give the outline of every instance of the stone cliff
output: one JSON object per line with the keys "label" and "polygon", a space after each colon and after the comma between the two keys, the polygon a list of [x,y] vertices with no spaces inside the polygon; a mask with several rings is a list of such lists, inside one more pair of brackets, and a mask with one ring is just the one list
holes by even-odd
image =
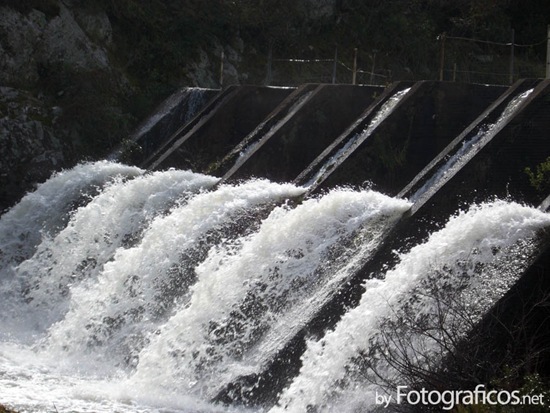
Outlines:
{"label": "stone cliff", "polygon": [[[113,65],[109,56],[113,46],[111,23],[104,12],[82,7],[71,1],[62,1],[22,2],[0,6],[0,154],[0,210],[8,206],[35,182],[45,179],[52,171],[71,164],[79,155],[89,135],[85,129],[91,125],[84,116],[73,117],[80,111],[93,110],[88,92],[103,82],[111,88],[112,96],[120,96],[130,89],[129,83],[123,74]],[[117,107],[110,108],[116,113]]]}

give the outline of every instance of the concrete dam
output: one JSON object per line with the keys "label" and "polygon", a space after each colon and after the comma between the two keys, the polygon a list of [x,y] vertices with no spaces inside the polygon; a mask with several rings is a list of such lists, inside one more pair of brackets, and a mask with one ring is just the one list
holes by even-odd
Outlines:
{"label": "concrete dam", "polygon": [[[118,393],[102,393],[113,404],[122,393],[126,400],[140,400],[144,392],[157,391],[159,406],[177,406],[178,411],[245,411],[249,408],[272,412],[377,411],[376,394],[395,396],[396,385],[430,389],[470,389],[500,377],[513,361],[525,367],[517,376],[535,373],[550,378],[549,323],[550,207],[550,140],[550,80],[524,79],[508,86],[429,81],[392,83],[386,87],[320,84],[307,84],[294,88],[232,86],[222,90],[183,89],[169,98],[129,137],[133,144],[114,153],[111,160],[82,165],[51,178],[0,218],[1,312],[17,316],[0,320],[11,340],[32,348],[41,358],[65,358],[81,366],[102,365],[96,380]],[[63,374],[43,368],[36,376],[53,385],[78,374],[66,366]],[[33,214],[33,225],[19,221],[22,214]],[[21,391],[21,406],[34,405]],[[0,358],[0,368],[15,368]]]}
{"label": "concrete dam", "polygon": [[[340,285],[314,315],[297,329],[294,338],[279,350],[261,375],[240,379],[249,386],[253,383],[265,383],[265,388],[257,384],[255,390],[263,401],[268,392],[273,399],[283,385],[273,387],[272,370],[280,372],[281,364],[296,366],[303,347],[299,341],[314,331],[326,329],[333,325],[350,305],[357,305],[362,292],[361,283],[392,260],[392,251],[412,247],[462,207],[497,196],[537,205],[541,204],[547,193],[538,193],[528,183],[525,168],[534,168],[550,157],[550,145],[547,141],[548,115],[548,81],[522,80],[510,87],[428,81],[414,83],[398,82],[385,87],[338,85],[306,85],[293,89],[274,89],[248,86],[231,88],[220,93],[214,101],[218,108],[196,118],[201,127],[175,132],[155,155],[141,166],[148,168],[190,167],[202,172],[221,177],[223,182],[261,177],[280,182],[292,182],[307,187],[307,196],[341,186],[367,186],[386,194],[412,200],[413,204],[405,217],[386,235],[386,239],[360,270]],[[228,402],[241,397],[248,401],[255,396],[242,390],[238,381],[222,391],[221,398]],[[227,122],[228,115],[235,124],[246,123],[243,129]]]}

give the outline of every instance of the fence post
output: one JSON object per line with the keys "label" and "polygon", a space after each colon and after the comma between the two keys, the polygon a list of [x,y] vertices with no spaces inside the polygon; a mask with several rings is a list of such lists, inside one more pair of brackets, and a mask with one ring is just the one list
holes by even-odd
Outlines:
{"label": "fence post", "polygon": [[352,80],[352,84],[355,85],[356,85],[357,64],[357,57],[358,49],[356,48],[354,48],[354,56],[353,63]]}
{"label": "fence post", "polygon": [[377,49],[373,49],[372,68],[371,66],[370,80],[369,82],[372,86],[374,83],[375,69],[376,59]]}
{"label": "fence post", "polygon": [[443,68],[445,65],[445,40],[447,36],[447,33],[443,32],[440,37],[441,44],[441,48],[439,56],[439,80],[442,81],[443,79]]}
{"label": "fence post", "polygon": [[332,78],[332,84],[335,84],[336,82],[337,61],[338,57],[338,49],[336,46],[335,51],[334,60]]}
{"label": "fence post", "polygon": [[223,84],[224,78],[223,80],[224,62],[224,50],[222,49],[221,53],[220,72],[219,81],[220,89],[223,89]]}
{"label": "fence post", "polygon": [[513,84],[514,74],[514,51],[515,35],[515,31],[516,30],[512,29],[511,34],[511,41],[510,60],[510,75],[509,80],[510,84]]}
{"label": "fence post", "polygon": [[443,81],[444,74],[445,46],[446,34],[444,31],[440,36],[440,43],[441,41],[440,50],[440,60],[439,77],[439,81]]}
{"label": "fence post", "polygon": [[549,79],[550,79],[550,25],[548,25],[547,28],[547,45],[546,64],[546,78]]}

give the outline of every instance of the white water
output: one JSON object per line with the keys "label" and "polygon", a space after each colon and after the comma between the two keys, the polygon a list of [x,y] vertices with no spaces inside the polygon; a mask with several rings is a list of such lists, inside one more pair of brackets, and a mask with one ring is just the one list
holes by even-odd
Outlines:
{"label": "white water", "polygon": [[97,189],[116,177],[134,177],[144,172],[140,169],[103,161],[95,163],[82,164],[73,169],[57,173],[33,192],[26,195],[17,205],[1,216],[0,223],[0,270],[10,265],[17,264],[32,255],[43,237],[54,236],[66,223],[74,203],[90,201],[86,194],[93,194]]}
{"label": "white water", "polygon": [[[15,304],[22,300],[29,303],[25,306],[28,313],[27,323],[33,323],[35,334],[62,318],[66,312],[65,305],[70,298],[71,291],[80,281],[95,279],[105,263],[110,261],[118,248],[130,245],[141,237],[141,233],[156,215],[165,211],[176,201],[183,202],[186,197],[202,188],[212,187],[218,179],[183,171],[169,171],[148,174],[126,181],[116,179],[88,204],[74,211],[67,226],[54,237],[44,236],[34,255],[13,269],[13,283],[4,282],[0,287],[0,297],[6,297],[0,304],[1,318],[5,323],[16,318],[12,312],[15,308],[21,318],[21,308]],[[65,192],[65,188],[59,188],[60,193]]]}
{"label": "white water", "polygon": [[[256,344],[273,327],[300,325],[301,319],[295,318],[289,323],[281,322],[296,306],[314,298],[327,283],[333,282],[333,273],[325,271],[323,267],[338,268],[338,256],[330,257],[330,250],[362,227],[374,228],[369,234],[374,245],[382,230],[376,226],[402,214],[410,205],[404,201],[395,200],[371,191],[358,192],[335,190],[320,199],[310,199],[294,209],[279,207],[263,222],[258,232],[249,236],[237,247],[230,245],[215,249],[197,269],[198,281],[192,288],[191,303],[187,306],[182,306],[153,339],[152,343],[142,352],[136,374],[133,379],[139,382],[153,380],[173,390],[182,389],[212,398],[223,383],[229,383],[240,375],[256,372],[258,366],[248,364],[249,356],[254,353]],[[349,249],[358,252],[350,244]],[[284,329],[278,335],[285,335]]]}
{"label": "white water", "polygon": [[[296,206],[280,205],[259,223],[255,213],[269,203],[299,196],[306,189],[259,180],[207,190],[216,182],[216,178],[179,171],[145,174],[138,169],[105,163],[91,167],[129,173],[134,180],[115,179],[94,198],[61,221],[63,225],[53,232],[41,233],[41,223],[5,220],[6,234],[21,232],[36,244],[27,258],[13,271],[20,249],[3,250],[0,282],[0,402],[28,412],[182,412],[243,412],[247,409],[216,406],[208,402],[224,385],[243,374],[257,373],[288,337],[300,328],[343,280],[363,263],[385,232],[411,206],[407,201],[393,199],[371,191],[334,190],[317,199],[309,199]],[[301,373],[279,401],[292,412],[303,412],[308,404],[324,406],[327,411],[351,411],[352,406],[368,405],[371,385],[346,374],[350,360],[359,356],[383,324],[391,321],[391,305],[406,308],[412,290],[422,287],[421,280],[440,266],[467,261],[475,247],[475,262],[493,262],[493,248],[505,248],[550,223],[547,215],[519,205],[497,202],[459,215],[425,244],[413,249],[383,281],[369,281],[360,307],[349,311],[337,328],[320,342],[310,342]],[[472,271],[466,291],[478,289],[485,298],[471,314],[479,314],[510,285],[517,273],[499,278],[482,277]],[[78,175],[79,167],[70,173],[82,182],[57,183],[54,191],[46,191],[60,210],[91,180],[87,173]],[[13,282],[33,288],[14,299]],[[26,214],[41,216],[31,205]],[[390,376],[395,373],[382,365],[378,367]],[[429,313],[434,306],[424,305],[423,311]],[[452,283],[452,270],[446,278]]]}
{"label": "white water", "polygon": [[[30,239],[42,239],[34,254],[14,270],[8,264],[0,276],[1,333],[0,354],[0,400],[21,410],[49,411],[53,408],[79,412],[144,411],[204,411],[231,411],[231,408],[218,408],[201,399],[176,392],[161,392],[154,383],[145,383],[143,388],[125,381],[126,374],[135,367],[134,357],[148,342],[147,335],[163,324],[175,305],[184,305],[190,293],[186,290],[193,281],[182,278],[193,272],[194,268],[184,268],[186,260],[194,266],[193,254],[186,256],[187,250],[197,251],[197,244],[206,249],[239,233],[239,228],[229,225],[243,216],[253,223],[255,207],[301,195],[305,190],[289,184],[275,184],[260,180],[247,182],[237,186],[222,186],[214,191],[193,193],[213,185],[219,179],[180,171],[169,171],[149,174],[127,181],[115,180],[90,202],[73,213],[65,228],[54,237],[34,234],[41,228],[30,221],[24,231],[31,233]],[[79,174],[80,184],[55,185],[57,198],[66,199],[89,180],[88,174]],[[140,170],[109,164],[109,168],[135,171],[139,176]],[[15,261],[6,249],[5,262]],[[12,294],[22,289],[23,294]]]}
{"label": "white water", "polygon": [[97,350],[94,354],[94,362],[102,360],[112,364],[129,363],[131,367],[137,363],[137,354],[148,341],[147,335],[164,323],[173,306],[186,306],[189,294],[188,289],[194,282],[194,267],[197,263],[182,261],[182,255],[203,241],[203,237],[215,230],[227,237],[223,232],[224,225],[245,212],[250,212],[254,207],[273,201],[300,194],[304,190],[288,185],[273,184],[266,181],[252,181],[236,186],[222,186],[214,192],[199,194],[186,204],[172,210],[169,215],[160,217],[151,224],[140,243],[133,248],[117,251],[113,261],[108,263],[98,277],[72,289],[71,309],[64,319],[51,329],[49,343],[50,351],[59,350],[78,357],[88,351]]}
{"label": "white water", "polygon": [[[388,389],[380,381],[380,377],[396,385],[407,384],[400,372],[386,362],[374,347],[379,341],[383,327],[394,326],[402,336],[393,336],[408,343],[402,348],[389,347],[386,351],[405,351],[418,368],[434,367],[445,353],[437,342],[419,334],[406,335],[400,318],[408,314],[416,321],[426,317],[447,316],[444,325],[459,337],[469,325],[461,325],[453,315],[453,299],[461,303],[460,310],[465,311],[473,324],[502,295],[518,277],[518,270],[522,264],[508,261],[506,266],[494,274],[486,267],[505,258],[509,248],[519,241],[533,236],[537,230],[550,226],[550,216],[537,210],[516,204],[499,201],[472,208],[453,217],[443,229],[431,235],[427,242],[415,247],[402,258],[396,268],[386,273],[385,278],[368,280],[359,306],[347,312],[334,330],[328,333],[319,341],[310,341],[303,357],[303,366],[299,374],[281,396],[279,403],[271,412],[305,412],[309,406],[317,408],[316,412],[367,412],[374,407],[375,393],[386,394],[395,391],[396,387]],[[454,295],[441,298],[436,295],[448,290]],[[374,361],[362,358],[369,354],[375,357]]]}

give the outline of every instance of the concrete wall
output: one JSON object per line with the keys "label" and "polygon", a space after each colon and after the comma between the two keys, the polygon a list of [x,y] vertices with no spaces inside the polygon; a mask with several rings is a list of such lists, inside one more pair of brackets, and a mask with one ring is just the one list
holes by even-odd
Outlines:
{"label": "concrete wall", "polygon": [[217,163],[212,163],[206,172],[213,175],[223,177],[224,181],[228,179],[245,163],[294,116],[296,112],[306,105],[319,87],[317,84],[306,84],[298,87],[288,96],[249,134],[236,146]]}
{"label": "concrete wall", "polygon": [[[435,191],[427,191],[425,196],[415,202],[410,210],[386,237],[384,243],[361,270],[349,282],[332,307],[328,305],[319,315],[327,326],[343,310],[340,305],[353,305],[357,303],[362,291],[360,284],[372,274],[383,273],[385,268],[391,268],[396,261],[395,250],[404,252],[427,239],[430,233],[442,226],[454,214],[473,203],[487,201],[495,198],[515,200],[537,206],[543,202],[547,194],[532,187],[524,170],[525,166],[534,166],[546,160],[550,155],[550,146],[547,132],[550,126],[550,81],[543,81],[538,84],[530,97],[491,139],[472,149],[472,155],[454,172],[441,180],[442,185],[436,185]],[[518,93],[533,85],[533,82],[514,86],[501,102],[490,109],[476,121],[476,125],[488,119],[494,119],[512,98]]]}
{"label": "concrete wall", "polygon": [[242,179],[254,176],[267,178],[271,180],[280,182],[291,181],[347,128],[372,102],[384,89],[373,86],[331,85],[323,84],[318,86],[313,90],[307,90],[304,94],[304,100],[296,110],[289,114],[288,106],[283,106],[278,113],[279,122],[273,125],[270,130],[264,130],[264,135],[269,139],[263,139],[258,147],[243,160],[237,169],[225,174],[224,178]]}
{"label": "concrete wall", "polygon": [[[341,165],[337,165],[326,179],[315,190],[320,190],[340,185],[352,185],[361,186],[371,181],[373,189],[394,196],[467,126],[505,90],[503,87],[445,82],[426,81],[414,84],[409,92],[391,114],[375,130],[370,137],[354,150]],[[368,123],[377,113],[371,113],[365,120],[363,129],[367,127]],[[357,128],[350,133],[357,133]]]}
{"label": "concrete wall", "polygon": [[[333,291],[316,313],[301,329],[283,345],[275,358],[258,374],[242,377],[218,395],[218,400],[226,400],[229,395],[241,394],[242,399],[261,402],[274,399],[291,375],[298,373],[296,367],[305,346],[306,336],[319,335],[333,327],[344,313],[358,304],[364,290],[362,286],[363,282],[375,274],[382,274],[396,263],[395,250],[405,251],[424,241],[434,229],[442,226],[450,216],[464,206],[491,199],[494,195],[537,205],[543,201],[547,194],[538,191],[530,186],[524,170],[526,166],[534,167],[550,157],[550,145],[548,140],[550,125],[550,81],[517,83],[500,99],[465,129],[473,131],[484,122],[491,122],[500,115],[502,108],[517,94],[530,87],[535,86],[531,95],[491,138],[472,150],[473,154],[435,191],[427,191],[427,198],[422,198],[385,237],[383,242],[370,257],[365,265]],[[546,260],[544,269],[548,267],[548,235],[540,249],[546,251],[541,259]],[[529,272],[526,279],[517,287],[521,289],[533,279]],[[247,392],[247,387],[255,383],[254,392]],[[548,283],[546,279],[544,286],[548,292]],[[470,134],[462,134],[462,141]],[[532,271],[537,271],[538,260]],[[529,287],[527,293],[537,290]]]}
{"label": "concrete wall", "polygon": [[187,88],[182,88],[162,102],[136,129],[129,138],[112,154],[110,158],[137,165],[141,164],[167,143],[168,139],[182,126],[191,121],[220,91],[215,89]]}
{"label": "concrete wall", "polygon": [[191,169],[197,172],[208,170],[210,164],[218,161],[244,138],[286,97],[291,93],[293,89],[249,86],[230,87],[212,106],[205,108],[207,113],[201,113],[194,123],[189,127],[185,127],[170,139],[171,144],[146,162],[145,166],[151,169],[160,170],[172,167],[183,169]]}

